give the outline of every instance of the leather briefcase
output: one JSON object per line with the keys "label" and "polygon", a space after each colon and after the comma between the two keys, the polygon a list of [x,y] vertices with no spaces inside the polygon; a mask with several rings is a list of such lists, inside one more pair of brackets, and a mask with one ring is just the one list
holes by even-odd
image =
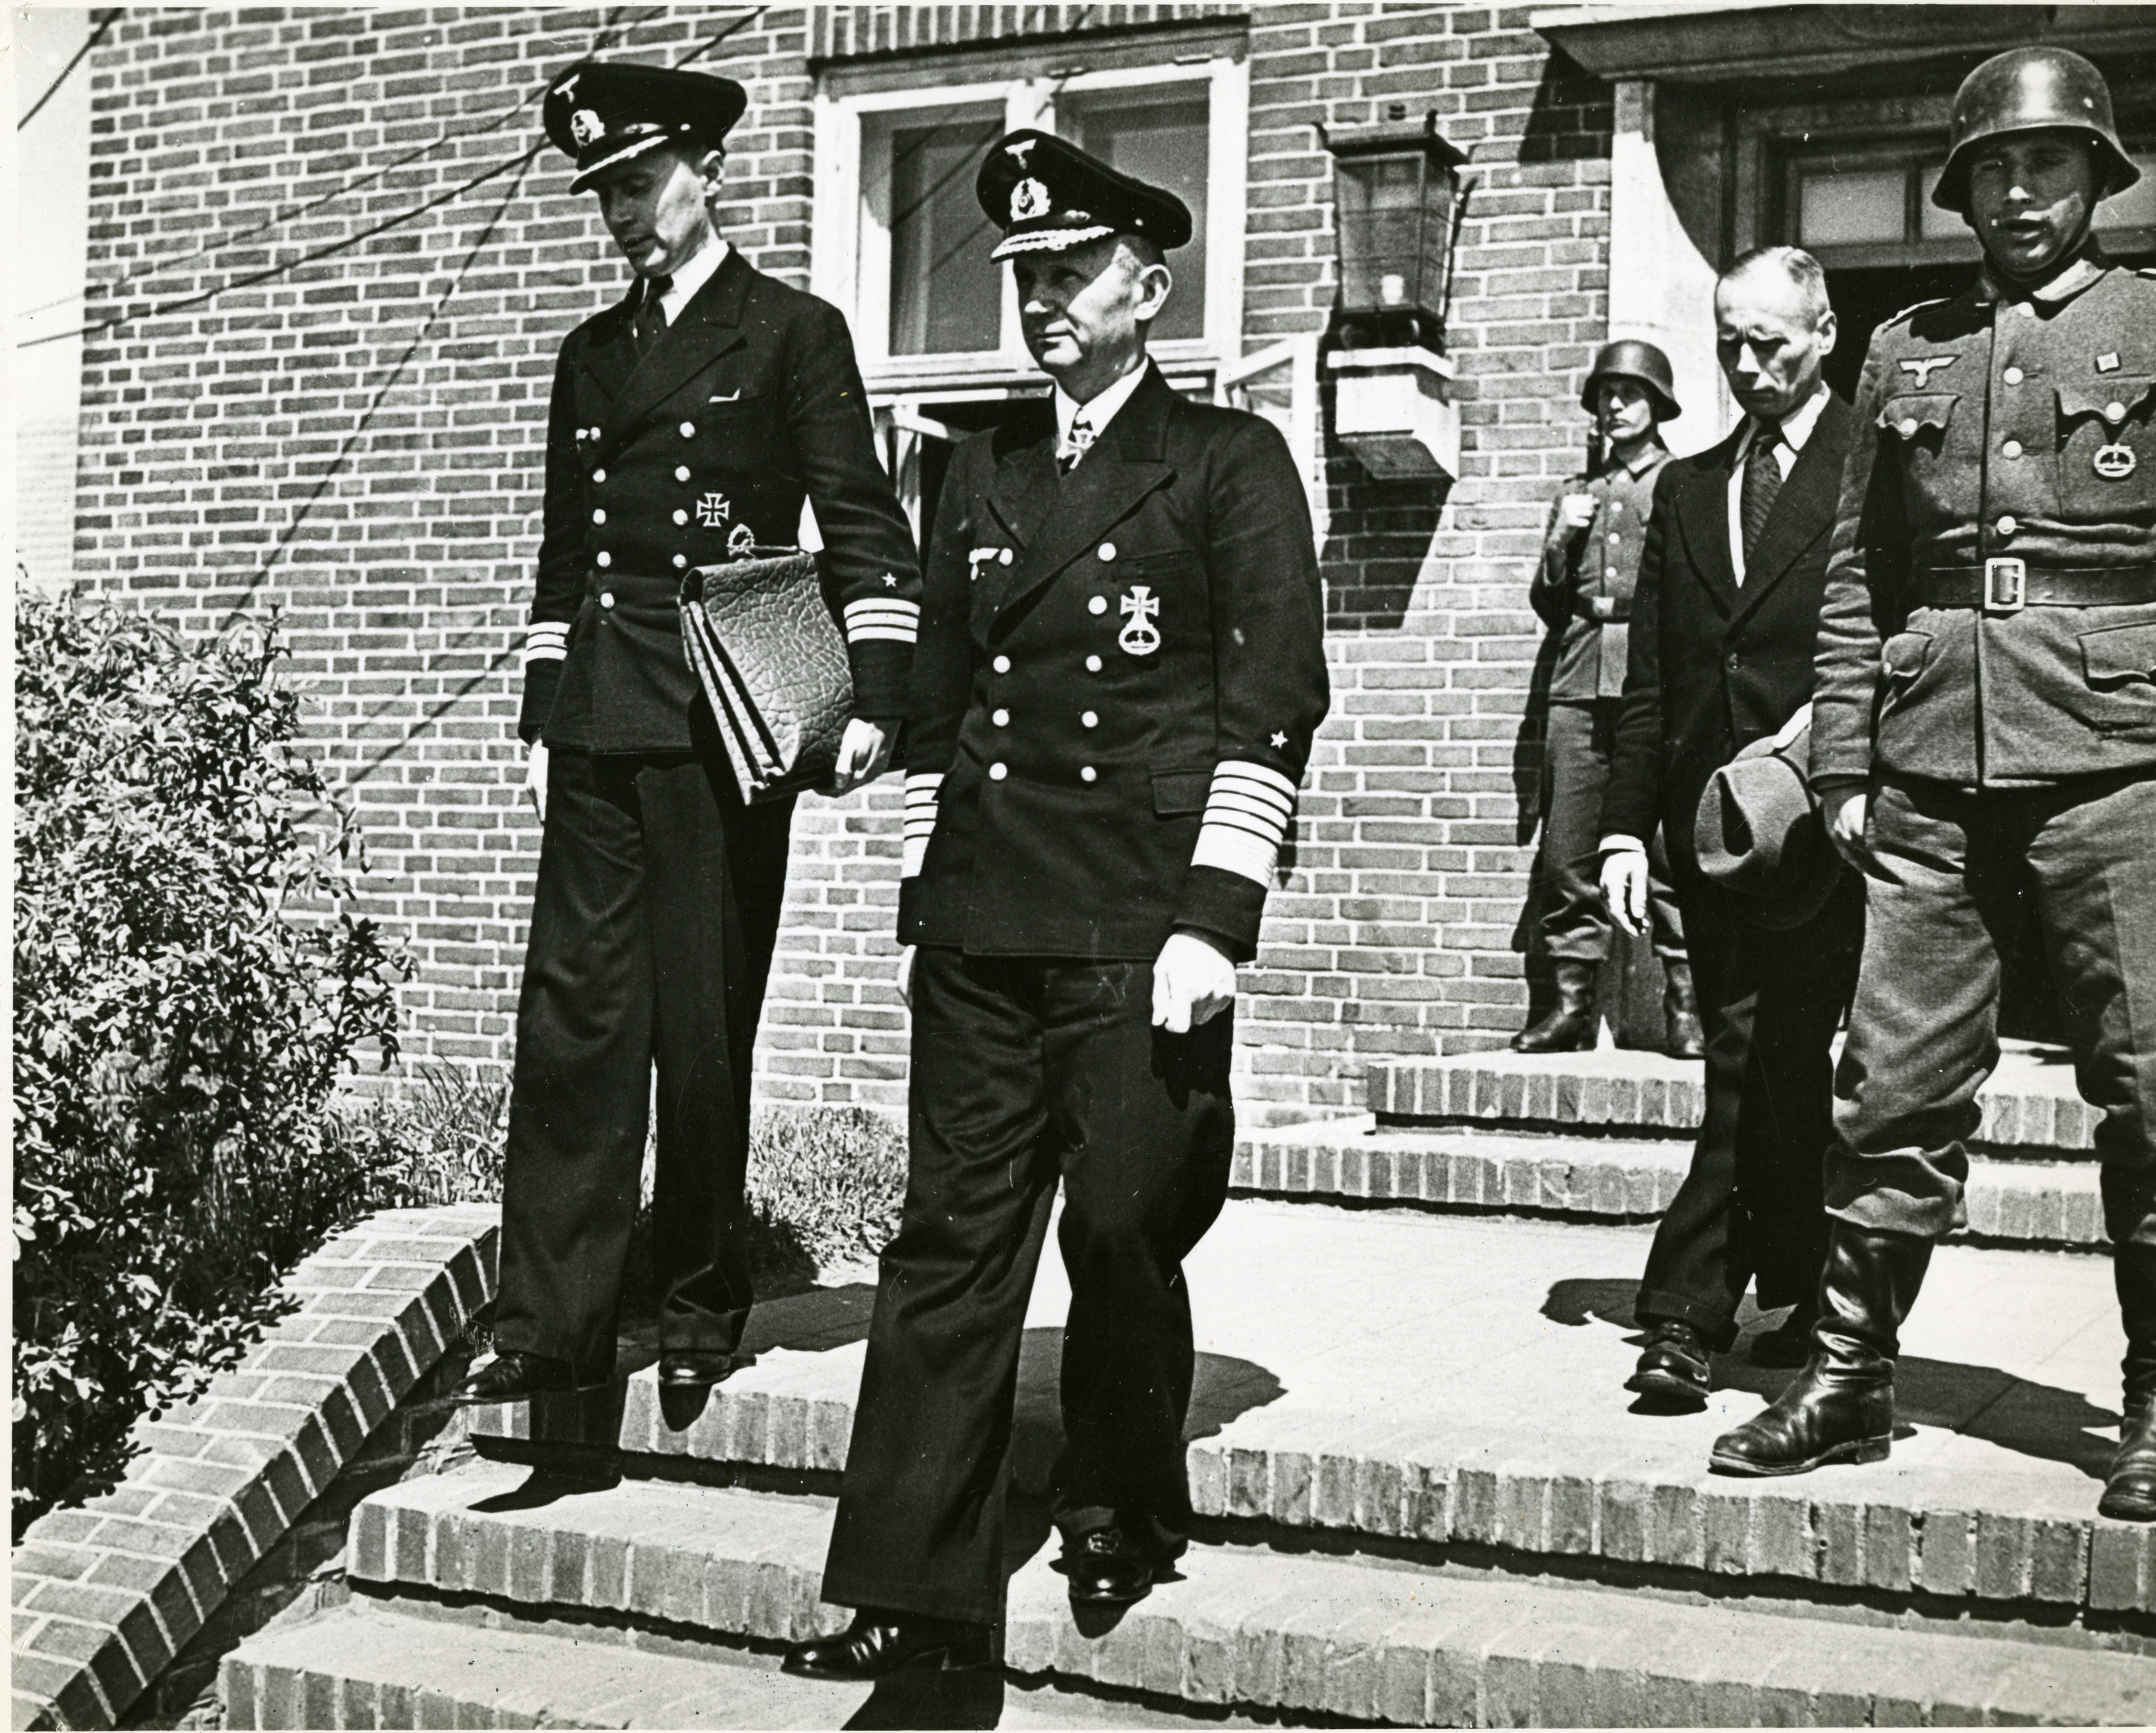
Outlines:
{"label": "leather briefcase", "polygon": [[680,599],[685,646],[712,709],[742,798],[752,805],[829,783],[854,699],[845,639],[826,604],[814,554],[800,549],[755,546],[727,563],[691,569],[685,577]]}

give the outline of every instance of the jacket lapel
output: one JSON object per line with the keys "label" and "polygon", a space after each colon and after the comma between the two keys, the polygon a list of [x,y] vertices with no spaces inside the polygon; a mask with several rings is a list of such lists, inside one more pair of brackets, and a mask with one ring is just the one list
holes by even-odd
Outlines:
{"label": "jacket lapel", "polygon": [[1738,589],[1730,555],[1727,492],[1736,447],[1743,430],[1741,423],[1679,493],[1676,517],[1691,555],[1691,563],[1708,594],[1724,615],[1732,612],[1739,603]]}
{"label": "jacket lapel", "polygon": [[1771,508],[1746,573],[1737,616],[1739,620],[1754,611],[1804,553],[1833,527],[1852,412],[1838,397],[1830,397]]}
{"label": "jacket lapel", "polygon": [[1173,392],[1148,362],[1148,374],[1097,441],[1067,476],[1055,479],[1052,442],[1045,446],[1050,509],[1040,517],[1012,571],[1012,580],[998,608],[1004,615],[1022,605],[1080,555],[1092,548],[1145,496],[1172,479],[1173,472],[1165,460],[1167,423],[1175,401]]}
{"label": "jacket lapel", "polygon": [[616,318],[583,351],[583,370],[588,382],[600,400],[610,405],[635,369],[637,362],[631,323],[639,297],[633,294],[615,309]]}
{"label": "jacket lapel", "polygon": [[[724,262],[629,375],[604,419],[602,449],[611,448],[623,435],[721,356],[745,341],[740,328],[743,310],[754,274],[737,250],[730,250]],[[624,321],[624,340],[634,342]]]}

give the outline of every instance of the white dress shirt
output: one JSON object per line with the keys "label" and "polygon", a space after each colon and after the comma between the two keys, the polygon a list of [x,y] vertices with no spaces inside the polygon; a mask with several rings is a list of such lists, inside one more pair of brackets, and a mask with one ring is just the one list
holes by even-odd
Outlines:
{"label": "white dress shirt", "polygon": [[1142,356],[1137,365],[1083,405],[1069,396],[1058,383],[1054,388],[1053,398],[1059,450],[1068,448],[1072,424],[1082,415],[1086,424],[1096,439],[1144,379],[1151,363]]}
{"label": "white dress shirt", "polygon": [[660,297],[660,306],[669,328],[675,323],[683,310],[719,269],[730,252],[730,244],[719,236],[675,272],[669,287]]}
{"label": "white dress shirt", "polygon": [[[1761,425],[1756,418],[1748,417],[1739,440],[1728,484],[1727,501],[1728,532],[1732,569],[1738,586],[1742,587],[1746,577],[1742,521],[1741,497],[1745,466]],[[1812,433],[1828,399],[1829,390],[1822,380],[1809,399],[1791,411],[1780,423],[1781,437],[1774,447],[1774,457],[1784,482]]]}

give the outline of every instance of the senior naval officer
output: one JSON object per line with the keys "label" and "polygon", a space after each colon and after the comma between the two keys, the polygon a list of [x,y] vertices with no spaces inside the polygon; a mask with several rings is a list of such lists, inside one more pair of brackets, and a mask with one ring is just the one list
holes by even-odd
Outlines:
{"label": "senior naval officer", "polygon": [[756,270],[717,234],[711,208],[722,184],[725,136],[746,105],[742,85],[718,76],[623,63],[583,63],[556,77],[545,96],[544,122],[636,274],[627,298],[578,327],[563,343],[554,378],[546,450],[542,531],[519,720],[544,830],[516,1036],[494,1358],[466,1381],[467,1401],[503,1401],[605,1381],[613,1375],[619,1293],[638,1196],[654,1063],[659,1077],[654,1222],[663,1383],[696,1387],[731,1371],[752,1298],[743,1237],[750,1063],[783,892],[792,800],[745,805],[683,647],[676,599],[685,573],[756,545],[793,543],[806,496],[821,530],[824,599],[845,625],[855,698],[834,782],[843,790],[880,773],[906,703],[920,585],[909,530],[879,462],[848,330],[837,311]]}
{"label": "senior naval officer", "polygon": [[1969,75],[1952,107],[1949,157],[1933,198],[1969,223],[1985,257],[1961,294],[1906,311],[1880,327],[1864,364],[1820,628],[1810,773],[1836,846],[1866,876],[1870,910],[1825,1170],[1830,1239],[1808,1366],[1768,1410],[1717,1442],[1711,1462],[1722,1472],[1779,1475],[1890,1453],[1898,1338],[1938,1240],[1966,1221],[1967,1141],[1979,1129],[1978,1088],[1996,1064],[2001,955],[2026,912],[2040,920],[2083,1098],[2103,1112],[2094,1137],[2126,1345],[2123,1435],[2098,1509],[2127,1520],[2156,1520],[2156,280],[2106,260],[2091,232],[2097,203],[2136,182],[2098,69],[2071,51],[2041,46],[1995,55]]}
{"label": "senior naval officer", "polygon": [[985,1661],[1004,1595],[1004,1520],[1021,1324],[1059,1180],[1065,1193],[1059,1238],[1072,1291],[1060,1376],[1065,1437],[1052,1496],[1073,1601],[1121,1603],[1141,1597],[1184,1548],[1190,1519],[1183,1435],[1195,1360],[1183,1261],[1224,1202],[1234,1130],[1229,1082],[1235,964],[1254,955],[1261,913],[1327,693],[1320,584],[1301,479],[1280,435],[1258,416],[1186,401],[1147,359],[1147,332],[1173,289],[1163,255],[1191,234],[1183,203],[1051,136],[1027,129],[989,151],[976,188],[1014,268],[1028,349],[1055,383],[1054,427],[978,435],[955,455],[932,538],[908,735],[906,839],[900,919],[911,965],[911,1170],[901,1230],[885,1253],[858,1410],[822,1593],[859,1611],[850,1631],[793,1649],[788,1670],[824,1677],[872,1678],[912,1661]]}

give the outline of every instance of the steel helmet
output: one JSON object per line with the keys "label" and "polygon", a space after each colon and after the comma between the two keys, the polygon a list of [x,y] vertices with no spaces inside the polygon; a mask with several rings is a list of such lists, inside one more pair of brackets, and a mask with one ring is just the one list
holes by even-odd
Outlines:
{"label": "steel helmet", "polygon": [[1645,385],[1656,404],[1659,420],[1676,419],[1682,411],[1674,394],[1673,373],[1667,357],[1657,346],[1639,340],[1619,340],[1606,344],[1599,351],[1582,388],[1581,404],[1590,414],[1597,411],[1595,399],[1599,385],[1607,379],[1626,378]]}
{"label": "steel helmet", "polygon": [[1953,104],[1948,161],[1931,198],[1935,206],[1966,214],[1969,159],[1977,145],[1999,136],[2039,131],[2064,130],[2083,135],[2093,144],[2100,184],[2099,198],[2122,191],[2138,180],[2139,170],[2126,153],[2118,132],[2109,91],[2101,71],[2083,56],[2062,48],[2040,46],[2011,49],[1989,58],[1969,74],[1959,88]]}

